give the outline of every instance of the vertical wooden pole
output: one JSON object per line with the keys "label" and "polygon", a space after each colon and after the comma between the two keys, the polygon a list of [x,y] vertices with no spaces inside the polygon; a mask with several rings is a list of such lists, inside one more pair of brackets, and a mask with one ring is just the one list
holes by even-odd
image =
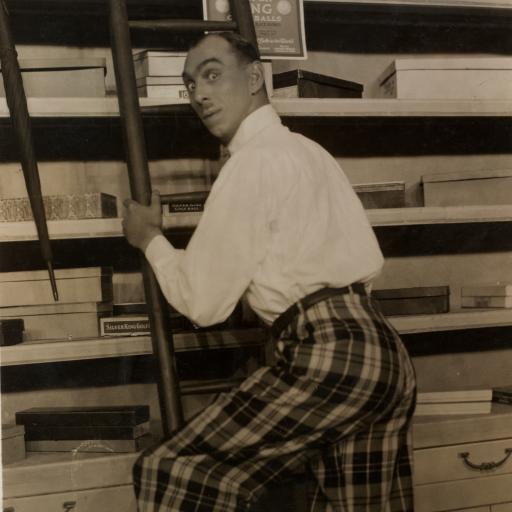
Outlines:
{"label": "vertical wooden pole", "polygon": [[8,12],[4,0],[0,0],[0,59],[2,75],[6,96],[6,100],[9,110],[19,151],[19,155],[29,199],[40,244],[42,256],[45,261],[49,272],[50,282],[54,299],[58,301],[58,293],[52,264],[53,258],[48,232],[37,163],[35,155],[30,118],[20,69],[10,29]]}
{"label": "vertical wooden pole", "polygon": [[240,35],[253,44],[257,51],[258,49],[257,38],[251,10],[250,0],[229,0],[230,7],[232,18],[237,24]]}
{"label": "vertical wooden pole", "polygon": [[[132,197],[141,204],[149,205],[151,196],[151,187],[142,120],[137,92],[126,6],[125,0],[109,0],[110,8],[110,30],[118,98],[125,144],[130,185]],[[183,415],[179,390],[179,386],[175,364],[173,343],[168,308],[151,268],[145,257],[141,254],[141,262],[146,298],[149,310],[153,351],[154,356],[158,362],[158,391],[164,432],[166,436],[183,424]]]}

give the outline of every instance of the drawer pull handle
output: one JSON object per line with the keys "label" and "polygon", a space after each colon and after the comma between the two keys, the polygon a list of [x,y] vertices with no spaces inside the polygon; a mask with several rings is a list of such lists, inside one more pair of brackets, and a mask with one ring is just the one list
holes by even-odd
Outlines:
{"label": "drawer pull handle", "polygon": [[512,454],[512,448],[506,448],[505,451],[505,455],[500,461],[494,462],[484,462],[477,464],[472,463],[469,459],[470,453],[466,452],[459,453],[459,455],[463,460],[464,464],[468,466],[469,468],[481,471],[487,471],[495,469],[503,465]]}
{"label": "drawer pull handle", "polygon": [[65,512],[70,512],[74,509],[76,505],[76,501],[67,501],[62,504],[62,507]]}

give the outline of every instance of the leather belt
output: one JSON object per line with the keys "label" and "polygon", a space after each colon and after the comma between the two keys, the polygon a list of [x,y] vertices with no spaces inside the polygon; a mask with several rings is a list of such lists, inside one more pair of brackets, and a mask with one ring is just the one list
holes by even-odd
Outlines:
{"label": "leather belt", "polygon": [[318,290],[307,295],[292,305],[279,315],[270,327],[271,334],[277,340],[283,331],[297,315],[314,305],[331,297],[346,294],[351,292],[361,295],[367,295],[365,284],[358,282],[344,287],[338,288],[325,287]]}

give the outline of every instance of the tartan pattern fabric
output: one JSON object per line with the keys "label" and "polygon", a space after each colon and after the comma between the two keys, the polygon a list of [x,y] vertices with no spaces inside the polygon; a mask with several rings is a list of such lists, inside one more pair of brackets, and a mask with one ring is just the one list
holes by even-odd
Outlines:
{"label": "tartan pattern fabric", "polygon": [[188,511],[203,512],[249,511],[268,485],[290,478],[297,469],[305,465],[309,468],[316,482],[311,510],[318,512],[407,512],[413,510],[410,422],[415,404],[415,376],[409,357],[396,332],[385,319],[378,306],[369,296],[350,293],[319,302],[299,315],[283,332],[275,347],[275,363],[257,370],[232,392],[224,394],[161,445],[143,452],[134,466],[134,486],[140,512]]}

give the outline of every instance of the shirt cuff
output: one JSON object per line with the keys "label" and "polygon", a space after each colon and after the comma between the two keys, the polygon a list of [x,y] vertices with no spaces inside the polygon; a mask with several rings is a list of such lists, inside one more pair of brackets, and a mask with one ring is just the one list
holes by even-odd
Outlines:
{"label": "shirt cuff", "polygon": [[163,235],[156,235],[150,242],[147,246],[145,252],[145,256],[151,265],[157,265],[163,258],[167,258],[177,251]]}

